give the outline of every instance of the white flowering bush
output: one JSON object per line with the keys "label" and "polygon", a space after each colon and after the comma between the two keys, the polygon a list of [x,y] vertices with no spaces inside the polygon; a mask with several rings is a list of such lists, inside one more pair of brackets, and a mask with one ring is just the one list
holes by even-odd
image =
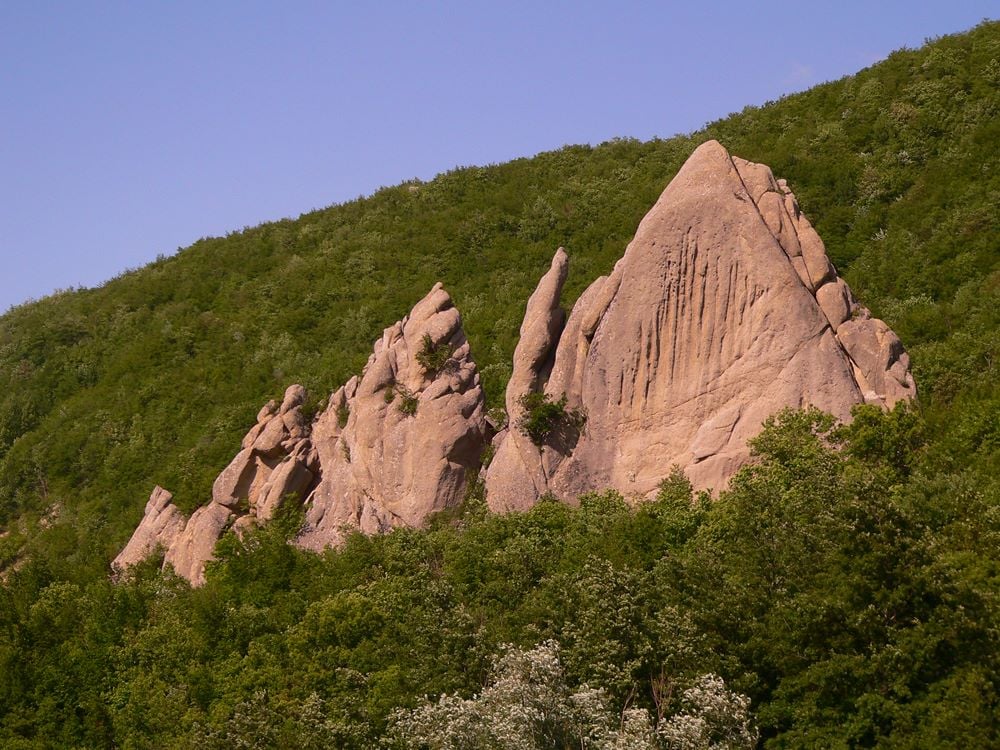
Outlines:
{"label": "white flowering bush", "polygon": [[700,676],[693,686],[683,692],[681,701],[683,710],[661,723],[656,731],[663,747],[672,750],[734,750],[754,747],[758,737],[749,713],[750,701],[746,696],[728,690],[722,678],[712,674]]}
{"label": "white flowering bush", "polygon": [[415,750],[618,750],[735,750],[754,747],[757,736],[750,722],[749,699],[728,690],[720,677],[706,674],[682,695],[683,712],[664,720],[657,728],[646,709],[612,710],[604,691],[584,685],[574,688],[567,684],[559,656],[559,645],[549,640],[526,652],[510,647],[494,662],[491,682],[481,693],[468,699],[446,694],[436,702],[428,701],[411,710],[398,710],[390,717],[390,746]]}

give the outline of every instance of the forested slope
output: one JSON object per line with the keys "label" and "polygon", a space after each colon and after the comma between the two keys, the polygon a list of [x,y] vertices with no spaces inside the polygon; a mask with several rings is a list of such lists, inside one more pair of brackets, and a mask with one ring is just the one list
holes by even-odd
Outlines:
{"label": "forested slope", "polygon": [[[656,712],[659,680],[714,671],[752,698],[764,738],[776,746],[859,744],[974,746],[996,742],[998,609],[1000,269],[1000,24],[989,23],[914,51],[901,51],[857,75],[730,116],[686,137],[571,147],[501,165],[461,169],[300,217],[204,241],[95,289],[67,292],[10,310],[0,321],[0,559],[6,578],[0,609],[0,738],[9,746],[232,746],[239,731],[307,742],[324,722],[287,719],[296,712],[319,712],[340,745],[370,746],[392,709],[426,694],[477,689],[499,644],[559,639],[570,678],[606,688],[618,707],[629,701]],[[792,415],[761,444],[761,463],[713,505],[687,506],[685,488],[672,484],[659,504],[635,512],[609,497],[575,511],[545,504],[526,516],[483,518],[474,511],[434,532],[355,541],[322,559],[286,547],[279,523],[244,546],[231,545],[205,590],[195,592],[146,572],[134,583],[114,588],[107,580],[107,563],[127,538],[154,483],[168,487],[187,510],[203,502],[262,402],[301,381],[317,401],[360,369],[376,336],[441,279],[459,307],[491,403],[500,403],[525,299],[559,244],[571,253],[566,305],[620,256],[638,221],[692,150],[708,137],[786,178],[858,297],[897,332],[910,352],[921,399],[916,413],[868,414],[849,435],[820,439],[827,426]],[[255,729],[239,723],[247,715],[272,717]]]}

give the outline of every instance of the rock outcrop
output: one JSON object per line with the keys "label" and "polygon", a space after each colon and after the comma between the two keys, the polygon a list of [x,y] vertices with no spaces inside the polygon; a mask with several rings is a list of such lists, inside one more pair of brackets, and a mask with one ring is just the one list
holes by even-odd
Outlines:
{"label": "rock outcrop", "polygon": [[147,504],[144,517],[126,546],[111,564],[116,576],[148,556],[159,546],[165,550],[163,569],[169,568],[195,585],[203,584],[206,563],[212,558],[216,543],[224,532],[232,526],[238,531],[270,518],[287,496],[302,498],[316,478],[318,455],[308,438],[310,428],[301,412],[306,393],[301,385],[288,387],[281,405],[271,401],[259,412],[256,423],[243,439],[241,451],[215,481],[211,502],[197,509],[188,520],[173,503],[171,493],[156,486]]}
{"label": "rock outcrop", "polygon": [[[855,302],[847,285],[837,276],[817,233],[801,213],[793,194],[767,167],[730,156],[720,144],[711,140],[696,150],[640,224],[637,233],[610,275],[594,282],[577,301],[561,333],[539,322],[543,317],[530,302],[521,336],[546,343],[515,353],[514,371],[524,373],[506,399],[515,426],[517,402],[528,389],[546,393],[554,401],[565,395],[568,408],[586,414],[586,427],[571,444],[552,442],[538,448],[512,428],[498,438],[495,457],[486,474],[488,503],[495,510],[526,508],[546,491],[570,501],[587,491],[612,487],[626,494],[650,495],[674,464],[682,467],[697,488],[720,489],[748,458],[747,439],[757,434],[765,418],[785,407],[816,406],[846,421],[853,405],[865,401],[889,406],[916,394],[907,357],[896,335]],[[549,319],[557,319],[558,278],[565,278],[562,250],[552,265],[564,271],[546,274],[531,301],[550,310]],[[543,347],[553,361],[538,366],[534,353]]]}
{"label": "rock outcrop", "polygon": [[567,316],[559,305],[560,296],[568,271],[568,257],[561,247],[556,253],[549,270],[542,278],[528,301],[518,343],[515,350],[511,375],[505,394],[505,404],[509,425],[494,437],[495,454],[486,472],[488,497],[501,498],[505,510],[530,508],[548,489],[546,471],[543,465],[544,455],[534,443],[516,427],[523,416],[524,410],[520,401],[525,393],[541,391],[551,372],[558,342]]}
{"label": "rock outcrop", "polygon": [[167,551],[184,529],[186,521],[183,515],[172,502],[172,494],[159,486],[155,486],[146,505],[143,518],[128,543],[112,562],[112,568],[116,576],[121,574],[128,568],[147,558],[159,548]]}
{"label": "rock outcrop", "polygon": [[439,283],[404,319],[385,329],[360,377],[353,378],[334,393],[325,412],[317,419],[313,433],[323,474],[308,502],[305,528],[297,543],[314,551],[341,541],[344,528],[376,534],[398,526],[421,526],[429,514],[456,505],[463,498],[469,474],[477,471],[485,439],[484,396],[458,311]]}
{"label": "rock outcrop", "polygon": [[[865,402],[888,406],[916,395],[908,358],[895,334],[855,301],[785,182],[774,178],[768,167],[731,156],[712,140],[698,148],[661,195],[609,276],[597,279],[583,292],[567,318],[559,303],[569,261],[561,247],[528,302],[505,398],[509,424],[494,437],[494,456],[484,475],[489,507],[498,511],[529,508],[547,492],[572,503],[584,492],[613,488],[628,495],[649,496],[675,465],[684,469],[696,488],[720,489],[748,458],[747,440],[757,434],[766,418],[785,407],[815,406],[847,421],[854,405]],[[375,534],[401,526],[420,527],[432,513],[458,505],[477,470],[491,429],[484,415],[484,396],[458,311],[439,283],[401,320],[385,330],[362,373],[335,391],[314,421],[304,418],[305,389],[293,384],[280,402],[264,406],[235,457],[214,482],[211,500],[185,521],[165,490],[155,489],[134,536],[113,564],[116,575],[161,546],[166,550],[164,564],[198,586],[220,536],[232,527],[236,534],[271,518],[287,498],[305,502],[306,522],[295,542],[312,551],[340,543],[349,529]],[[523,430],[529,407],[569,414],[558,429]]]}
{"label": "rock outcrop", "polygon": [[326,409],[310,424],[302,414],[306,391],[301,385],[289,386],[280,405],[272,401],[260,410],[257,421],[243,439],[240,451],[214,482],[211,501],[196,510],[186,521],[165,490],[154,490],[142,522],[113,565],[117,574],[150,554],[159,545],[166,550],[164,564],[195,585],[203,584],[205,568],[221,535],[231,528],[237,533],[270,519],[286,498],[307,499],[307,523],[297,542],[315,551],[340,541],[346,528],[374,534],[400,525],[421,526],[430,513],[455,505],[463,498],[468,476],[477,472],[486,434],[483,394],[458,312],[447,293],[438,283],[407,317],[385,330],[360,378],[353,378],[331,396]]}

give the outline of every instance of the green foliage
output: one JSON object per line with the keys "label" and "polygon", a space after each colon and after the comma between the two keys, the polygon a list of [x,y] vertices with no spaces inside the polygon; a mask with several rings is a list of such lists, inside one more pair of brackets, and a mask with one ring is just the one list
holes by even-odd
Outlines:
{"label": "green foliage", "polygon": [[566,409],[567,399],[565,393],[556,401],[552,401],[547,393],[529,392],[519,397],[519,403],[524,412],[517,424],[518,429],[536,445],[541,446],[554,436],[564,436],[581,430],[586,418],[582,411],[575,409]]}
{"label": "green foliage", "polygon": [[433,375],[445,369],[454,353],[454,345],[446,342],[435,344],[429,334],[424,334],[420,349],[416,356],[416,360],[427,374]]}
{"label": "green foliage", "polygon": [[[398,408],[401,413],[407,416],[415,416],[419,405],[419,400],[417,396],[410,391],[404,386],[396,384],[392,390],[399,398]],[[387,402],[391,400],[387,399]]]}
{"label": "green foliage", "polygon": [[[695,710],[685,693],[700,675],[718,673],[735,692],[749,696],[766,747],[998,747],[1000,591],[1000,253],[999,75],[1000,25],[986,22],[970,32],[899,52],[860,73],[720,120],[687,137],[572,147],[491,167],[462,169],[285,221],[206,240],[94,289],[62,293],[9,311],[0,320],[0,741],[3,747],[377,747],[395,710],[481,694],[504,643],[525,651],[550,639],[558,642],[566,684],[603,690],[610,705],[646,710],[653,721]],[[489,515],[474,484],[465,507],[423,531],[400,530],[381,538],[350,537],[343,548],[317,556],[285,544],[302,519],[292,514],[243,538],[227,537],[205,587],[195,591],[147,563],[120,586],[108,581],[108,563],[132,532],[152,485],[167,486],[187,511],[203,502],[261,404],[299,381],[315,394],[328,394],[362,367],[377,336],[441,279],[457,301],[491,408],[501,403],[525,300],[559,244],[570,248],[574,268],[564,290],[568,305],[618,258],[641,217],[692,149],[709,136],[787,179],[857,295],[898,332],[910,353],[920,393],[920,409],[860,407],[846,429],[814,411],[781,414],[754,443],[755,459],[714,501],[693,493],[683,476],[671,474],[654,499],[636,504],[610,492],[587,495],[576,508],[548,501],[523,514]]]}
{"label": "green foliage", "polygon": [[[699,675],[718,674],[734,692],[747,695],[766,745],[804,746],[997,744],[1000,660],[995,648],[1000,584],[1000,487],[997,476],[973,468],[933,473],[934,454],[917,450],[903,473],[893,468],[894,445],[925,428],[918,414],[872,411],[854,429],[832,430],[827,416],[807,411],[782,413],[754,442],[755,459],[716,500],[694,495],[683,474],[671,473],[654,499],[632,505],[613,492],[583,496],[578,508],[546,501],[525,514],[486,514],[480,498],[470,497],[466,509],[421,531],[401,529],[383,537],[350,536],[343,548],[317,556],[287,544],[303,520],[295,503],[285,503],[272,524],[223,541],[201,590],[142,566],[127,582],[113,586],[100,570],[78,584],[57,573],[75,539],[27,561],[0,590],[0,741],[7,747],[28,740],[40,745],[217,747],[255,743],[376,747],[395,711],[424,706],[424,726],[441,726],[437,705],[468,708],[483,696],[495,655],[512,643],[525,653],[542,641],[558,642],[561,678],[541,680],[537,690],[600,691],[600,717],[612,706],[643,712],[660,736],[712,726],[739,734],[745,723],[700,723],[691,719],[740,715],[740,701],[699,682]],[[594,723],[619,732],[622,724]]]}

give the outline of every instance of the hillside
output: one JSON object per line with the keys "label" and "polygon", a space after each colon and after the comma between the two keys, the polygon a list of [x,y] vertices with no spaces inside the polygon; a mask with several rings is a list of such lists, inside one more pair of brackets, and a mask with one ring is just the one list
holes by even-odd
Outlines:
{"label": "hillside", "polygon": [[[2,737],[9,746],[135,746],[232,744],[239,710],[266,716],[307,709],[314,694],[340,745],[364,747],[391,711],[421,695],[475,688],[502,642],[529,646],[550,635],[562,643],[570,677],[605,687],[619,704],[637,690],[639,705],[656,708],[655,670],[716,671],[754,700],[765,739],[778,745],[899,740],[900,747],[933,730],[941,744],[996,740],[997,664],[985,645],[995,638],[1000,447],[1000,172],[1000,23],[986,23],[969,32],[898,53],[854,76],[732,115],[688,136],[567,148],[502,165],[457,169],[428,182],[410,182],[346,204],[199,243],[95,289],[67,292],[10,310],[0,323],[0,565],[7,575],[0,627]],[[572,265],[562,298],[567,306],[618,258],[642,215],[696,146],[710,138],[787,179],[857,297],[897,332],[911,354],[920,410],[865,418],[830,451],[822,419],[790,416],[757,446],[762,463],[711,507],[680,502],[691,493],[671,484],[650,510],[633,513],[612,497],[595,498],[579,512],[542,506],[523,518],[486,519],[471,511],[459,527],[353,542],[321,559],[285,547],[280,523],[247,547],[231,544],[208,587],[196,594],[146,571],[136,583],[115,589],[106,581],[109,562],[136,525],[153,484],[168,487],[184,511],[201,505],[262,403],[301,381],[312,395],[307,411],[360,369],[380,332],[442,280],[460,309],[489,405],[501,405],[525,300],[560,244],[570,249]],[[754,547],[753,532],[795,536],[776,561]],[[632,610],[605,611],[601,601],[631,602]],[[715,592],[714,575],[735,588]],[[971,735],[949,735],[963,721]]]}

